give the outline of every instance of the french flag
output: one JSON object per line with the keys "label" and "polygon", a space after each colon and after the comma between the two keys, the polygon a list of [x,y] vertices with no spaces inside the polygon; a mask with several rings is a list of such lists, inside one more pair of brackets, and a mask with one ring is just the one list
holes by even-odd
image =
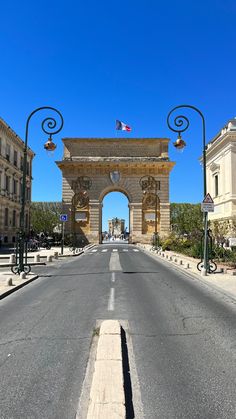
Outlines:
{"label": "french flag", "polygon": [[121,121],[117,120],[116,121],[116,130],[131,131],[131,128],[127,125]]}

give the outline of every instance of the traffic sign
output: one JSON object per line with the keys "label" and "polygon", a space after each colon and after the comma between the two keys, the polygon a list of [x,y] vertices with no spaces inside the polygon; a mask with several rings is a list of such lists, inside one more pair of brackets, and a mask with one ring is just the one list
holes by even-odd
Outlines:
{"label": "traffic sign", "polygon": [[204,212],[214,212],[214,203],[210,202],[212,203],[206,203],[202,202],[201,205],[201,211]]}
{"label": "traffic sign", "polygon": [[61,222],[65,222],[68,221],[68,215],[66,214],[60,214],[60,220]]}
{"label": "traffic sign", "polygon": [[214,202],[210,194],[208,193],[207,193],[202,202],[205,203],[213,203],[214,205]]}

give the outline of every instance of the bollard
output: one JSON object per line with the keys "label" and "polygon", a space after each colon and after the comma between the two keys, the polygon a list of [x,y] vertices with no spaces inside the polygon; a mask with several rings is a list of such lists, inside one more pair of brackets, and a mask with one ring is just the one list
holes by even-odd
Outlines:
{"label": "bollard", "polygon": [[170,256],[169,259],[171,262],[173,260],[172,256]]}
{"label": "bollard", "polygon": [[15,254],[11,254],[9,257],[9,262],[10,264],[14,264],[16,261]]}
{"label": "bollard", "polygon": [[183,265],[183,261],[181,260],[179,260],[179,265]]}
{"label": "bollard", "polygon": [[20,275],[20,279],[25,279],[26,277],[26,276],[25,272],[21,272]]}
{"label": "bollard", "polygon": [[187,261],[185,264],[185,268],[187,269],[190,268],[190,265]]}
{"label": "bollard", "polygon": [[52,255],[48,255],[47,258],[47,262],[52,262]]}
{"label": "bollard", "polygon": [[13,281],[11,277],[6,280],[6,284],[9,286],[13,286]]}
{"label": "bollard", "polygon": [[166,255],[166,259],[169,259],[169,257],[167,253]]}
{"label": "bollard", "polygon": [[57,259],[58,259],[58,252],[54,252],[54,258]]}
{"label": "bollard", "polygon": [[40,254],[36,254],[35,256],[34,254],[34,262],[37,262],[35,263],[40,262]]}

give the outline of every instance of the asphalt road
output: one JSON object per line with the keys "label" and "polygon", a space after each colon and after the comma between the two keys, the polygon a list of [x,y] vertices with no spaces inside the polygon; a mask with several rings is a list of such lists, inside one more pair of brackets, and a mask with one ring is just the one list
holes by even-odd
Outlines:
{"label": "asphalt road", "polygon": [[[94,328],[98,319],[118,319],[128,326],[127,334],[131,338],[134,354],[134,360],[140,387],[144,416],[148,419],[195,419],[229,419],[236,418],[236,341],[235,337],[236,301],[160,261],[155,260],[134,246],[112,244],[99,246],[81,256],[57,263],[56,267],[35,267],[43,276],[0,302],[0,419],[74,419],[82,387]],[[131,381],[135,379],[135,372],[131,367]],[[134,406],[138,403],[134,393]]]}

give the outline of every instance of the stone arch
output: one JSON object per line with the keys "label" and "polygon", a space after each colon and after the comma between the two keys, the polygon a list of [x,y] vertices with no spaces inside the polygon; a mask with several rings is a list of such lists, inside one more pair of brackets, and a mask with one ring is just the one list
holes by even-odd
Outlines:
{"label": "stone arch", "polygon": [[[153,232],[153,220],[147,221],[147,214],[153,214],[153,206],[146,208],[143,201],[143,185],[148,187],[149,201],[152,193],[158,194],[158,206],[154,213],[158,215],[158,231],[161,237],[168,234],[170,225],[169,192],[169,174],[175,164],[168,159],[168,138],[64,138],[64,153],[63,160],[56,163],[63,173],[63,213],[67,213],[69,221],[65,226],[65,233],[70,234],[73,229],[85,238],[86,242],[101,243],[102,200],[109,192],[121,192],[126,196],[129,202],[130,222],[130,242],[150,243]],[[75,222],[76,211],[72,211],[73,198],[75,193],[79,194],[86,193],[88,204],[86,208],[77,208],[77,212],[82,217],[78,219],[80,230]],[[75,192],[75,185],[79,186]],[[144,183],[139,183],[144,178]],[[155,184],[156,190],[152,189]]]}

